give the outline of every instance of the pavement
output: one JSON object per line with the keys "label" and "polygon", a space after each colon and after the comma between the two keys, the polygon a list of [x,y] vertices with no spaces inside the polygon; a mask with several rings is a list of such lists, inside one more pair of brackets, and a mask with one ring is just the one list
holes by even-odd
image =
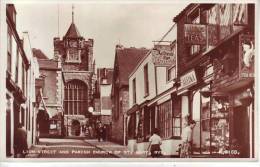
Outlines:
{"label": "pavement", "polygon": [[129,149],[125,146],[109,141],[100,141],[100,142],[96,139],[85,139],[85,143],[86,142],[90,144],[107,152],[114,155],[119,158],[147,158],[147,152],[133,152],[129,151]]}

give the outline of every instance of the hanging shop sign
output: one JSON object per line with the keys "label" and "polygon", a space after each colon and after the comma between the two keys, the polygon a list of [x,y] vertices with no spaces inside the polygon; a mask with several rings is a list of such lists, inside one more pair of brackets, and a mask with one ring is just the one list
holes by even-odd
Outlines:
{"label": "hanging shop sign", "polygon": [[194,69],[190,71],[184,75],[180,77],[180,81],[181,85],[179,89],[179,90],[184,89],[186,89],[196,84],[197,84],[197,79],[196,74]]}
{"label": "hanging shop sign", "polygon": [[187,44],[194,45],[202,45],[206,44],[206,25],[198,24],[185,24],[184,27],[184,35],[185,41]]}
{"label": "hanging shop sign", "polygon": [[240,78],[249,78],[254,77],[254,67],[255,51],[255,47],[254,36],[252,35],[245,35],[243,34],[239,36],[239,67],[240,73],[239,71]]}
{"label": "hanging shop sign", "polygon": [[176,63],[176,48],[171,48],[171,46],[169,45],[156,45],[152,51],[151,50],[152,57],[152,61],[156,67],[157,66],[165,67],[174,66]]}

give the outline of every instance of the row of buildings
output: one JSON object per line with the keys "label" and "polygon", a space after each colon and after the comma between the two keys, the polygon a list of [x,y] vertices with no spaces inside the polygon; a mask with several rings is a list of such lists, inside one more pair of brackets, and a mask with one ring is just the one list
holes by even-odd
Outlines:
{"label": "row of buildings", "polygon": [[185,126],[185,119],[188,115],[197,122],[193,135],[193,156],[204,157],[237,157],[250,158],[255,157],[255,89],[254,71],[255,25],[255,4],[190,4],[173,19],[174,25],[166,37],[151,49],[130,47],[126,48],[120,44],[115,47],[114,68],[101,68],[96,70],[93,53],[94,39],[86,39],[81,36],[74,22],[74,14],[72,10],[72,23],[63,38],[55,37],[53,41],[54,51],[51,59],[38,49],[31,49],[29,35],[26,31],[21,38],[16,30],[16,11],[14,5],[8,4],[6,10],[6,24],[0,26],[7,35],[6,56],[2,56],[4,62],[6,85],[5,89],[6,103],[5,117],[6,121],[6,157],[14,156],[15,136],[18,123],[22,123],[27,132],[27,139],[29,146],[36,143],[38,137],[63,136],[86,136],[86,127],[95,128],[97,121],[108,127],[110,140],[128,146],[130,150],[142,151],[147,150],[149,138],[157,127],[163,140],[161,147],[164,155],[170,156],[178,154],[178,146],[181,142],[182,131]]}
{"label": "row of buildings", "polygon": [[255,4],[190,4],[173,18],[174,25],[171,31],[165,39],[155,44],[153,48],[149,50],[142,48],[125,48],[119,45],[116,47],[114,69],[111,94],[112,104],[112,140],[128,146],[130,150],[146,151],[148,144],[148,140],[154,128],[158,128],[163,141],[161,147],[164,155],[176,155],[181,141],[182,130],[185,125],[185,119],[187,115],[197,122],[193,135],[193,151],[194,157],[237,157],[250,158],[255,157],[255,86],[254,78],[255,18]]}
{"label": "row of buildings", "polygon": [[[30,40],[28,32],[24,32],[21,38],[16,27],[16,10],[14,4],[6,4],[6,23],[2,26],[7,35],[7,52],[2,61],[7,63],[5,67],[6,89],[6,109],[5,116],[6,124],[5,128],[6,138],[6,156],[9,157],[15,156],[16,131],[19,123],[22,123],[27,133],[28,148],[37,143],[39,137],[45,137],[84,136],[86,127],[91,125],[95,125],[95,120],[101,119],[107,119],[109,124],[108,118],[102,118],[111,113],[105,110],[100,114],[93,113],[94,100],[97,96],[98,89],[105,89],[107,83],[103,80],[100,88],[98,87],[97,76],[95,70],[95,61],[93,57],[93,51],[94,39],[85,40],[80,34],[74,22],[74,11],[72,11],[72,20],[71,24],[63,38],[55,37],[53,41],[54,51],[52,56],[47,56],[39,49],[31,48]],[[107,100],[107,95],[101,93],[102,101]],[[111,69],[105,77],[111,76]]]}
{"label": "row of buildings", "polygon": [[[5,55],[2,60],[7,63],[1,63],[1,65],[5,67],[4,79],[3,80],[6,84],[6,89],[5,93],[6,105],[5,118],[6,126],[5,130],[6,134],[6,156],[10,156],[14,155],[15,142],[16,130],[19,123],[22,123],[27,132],[28,132],[27,137],[28,145],[30,146],[37,141],[35,137],[37,135],[36,126],[36,114],[39,108],[40,99],[36,99],[39,94],[40,96],[41,88],[37,83],[37,79],[40,79],[40,75],[37,60],[33,55],[30,45],[29,34],[26,32],[23,33],[22,37],[19,36],[16,27],[16,11],[14,5],[7,5],[6,12],[6,22],[1,22],[4,24],[2,25],[3,31],[1,32],[6,32],[7,38],[6,44],[6,51]],[[5,48],[3,45],[2,48]]]}

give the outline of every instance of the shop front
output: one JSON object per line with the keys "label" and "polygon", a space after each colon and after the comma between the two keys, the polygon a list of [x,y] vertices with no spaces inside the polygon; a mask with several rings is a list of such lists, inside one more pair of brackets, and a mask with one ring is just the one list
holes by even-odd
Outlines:
{"label": "shop front", "polygon": [[170,91],[149,101],[147,101],[141,105],[135,105],[127,112],[128,116],[128,144],[129,150],[140,151],[138,152],[148,151],[149,143],[149,139],[152,135],[154,129],[158,127],[160,137],[162,138],[162,142],[161,149],[164,156],[178,156],[178,145],[181,144],[182,117],[181,100],[173,91],[174,89]]}
{"label": "shop front", "polygon": [[[149,138],[151,135],[151,129],[152,125],[154,128],[155,120],[155,111],[149,111],[154,107],[149,108],[147,105],[148,101],[146,101],[140,105],[135,104],[132,108],[127,111],[128,119],[127,134],[128,146],[130,150],[135,151],[147,151],[147,149],[149,145]],[[153,120],[153,122],[150,121]]]}
{"label": "shop front", "polygon": [[[196,75],[198,81],[195,85],[191,86],[185,91],[189,99],[189,111],[192,118],[197,122],[193,134],[193,157],[214,157],[247,158],[254,157],[254,85],[254,73],[253,66],[246,67],[245,57],[246,51],[243,50],[245,41],[248,43],[254,43],[252,36],[239,34],[231,39],[229,48],[224,47],[220,47],[212,53],[216,54],[221,54],[221,56],[216,56],[212,64],[213,66],[208,65],[209,68],[206,70],[201,79]],[[253,44],[251,44],[249,48],[251,48]],[[252,61],[251,64],[255,64]]]}
{"label": "shop front", "polygon": [[[221,134],[221,137],[216,137],[216,140],[220,148],[215,151],[214,148],[211,152],[233,157],[250,158],[254,157],[254,37],[251,35],[240,33],[230,41],[232,45],[223,53],[224,55],[221,60],[219,57],[214,60],[214,81],[212,84],[212,106],[211,117],[219,121],[212,121],[212,125],[217,128],[212,128],[212,135],[214,131],[218,134]],[[214,140],[213,135],[212,140]]]}
{"label": "shop front", "polygon": [[[178,89],[177,93],[179,97],[182,97],[182,101],[181,106],[183,111],[183,115],[187,115],[197,123],[193,131],[193,135],[192,152],[194,156],[207,156],[212,152],[210,151],[212,142],[211,137],[211,104],[212,100],[211,95],[211,83],[213,75],[213,68],[211,64],[207,64],[203,70],[195,68],[190,70],[184,74],[180,78],[180,86]],[[183,124],[182,122],[183,127],[187,126],[184,120]]]}
{"label": "shop front", "polygon": [[182,144],[181,143],[182,120],[181,98],[177,96],[176,97],[176,93],[172,93],[167,96],[165,96],[169,98],[162,98],[157,101],[157,108],[158,114],[157,121],[158,127],[162,141],[161,150],[162,148],[162,154],[166,156],[178,156],[178,150],[179,146],[177,145]]}
{"label": "shop front", "polygon": [[139,105],[135,104],[132,108],[127,111],[127,132],[126,130],[127,138],[127,145],[129,150],[133,152],[134,151],[136,151],[137,136],[137,132],[136,128],[137,122],[136,124],[137,113],[139,113]]}

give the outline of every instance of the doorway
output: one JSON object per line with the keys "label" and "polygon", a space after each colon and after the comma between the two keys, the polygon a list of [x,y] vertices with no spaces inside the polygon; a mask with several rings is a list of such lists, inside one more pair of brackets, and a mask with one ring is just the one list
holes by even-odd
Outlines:
{"label": "doorway", "polygon": [[11,113],[10,109],[6,111],[6,155],[7,157],[11,156],[11,116],[10,111]]}
{"label": "doorway", "polygon": [[75,136],[79,136],[80,134],[80,129],[81,131],[80,127],[81,129],[80,124],[80,122],[78,120],[74,120],[72,121],[71,134]]}
{"label": "doorway", "polygon": [[239,147],[240,154],[239,154],[241,158],[249,158],[250,143],[248,142],[250,141],[249,134],[249,117],[247,109],[247,107],[245,106],[234,107],[234,115],[233,117],[234,121],[234,125],[233,132],[234,136],[232,140],[232,144],[237,144]]}

